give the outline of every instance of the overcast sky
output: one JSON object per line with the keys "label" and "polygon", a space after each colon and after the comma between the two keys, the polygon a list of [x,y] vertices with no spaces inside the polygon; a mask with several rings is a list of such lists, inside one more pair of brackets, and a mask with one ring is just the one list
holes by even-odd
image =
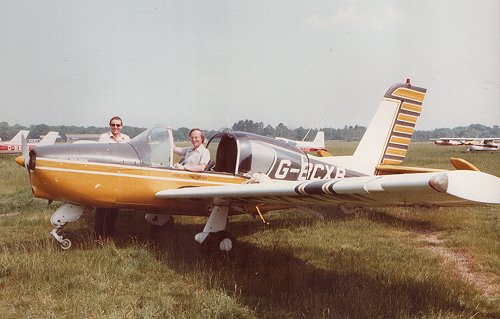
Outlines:
{"label": "overcast sky", "polygon": [[0,121],[25,125],[44,123],[50,125],[105,126],[111,116],[121,115],[126,125],[146,127],[161,123],[175,127],[198,127],[210,129],[229,127],[238,120],[247,119],[275,126],[281,122],[291,128],[342,127],[355,124],[367,126],[383,95],[392,84],[411,78],[412,84],[429,89],[417,129],[425,130],[478,123],[490,126],[500,124],[500,0],[447,1],[433,0],[404,1],[388,0],[366,1],[311,0],[305,1],[226,1],[222,0],[178,1],[152,1],[0,0]]}

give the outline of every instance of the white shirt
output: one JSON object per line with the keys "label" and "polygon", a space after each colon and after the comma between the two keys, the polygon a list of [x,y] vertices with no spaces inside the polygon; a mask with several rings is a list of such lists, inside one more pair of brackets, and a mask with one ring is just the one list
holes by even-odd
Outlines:
{"label": "white shirt", "polygon": [[101,143],[126,143],[124,142],[130,141],[130,139],[128,135],[121,133],[118,139],[113,135],[111,131],[101,134],[98,142]]}
{"label": "white shirt", "polygon": [[191,148],[184,148],[181,153],[180,155],[185,157],[184,158],[180,164],[184,165],[189,164],[203,164],[207,165],[210,160],[210,155],[209,151],[204,145],[200,145],[197,149]]}

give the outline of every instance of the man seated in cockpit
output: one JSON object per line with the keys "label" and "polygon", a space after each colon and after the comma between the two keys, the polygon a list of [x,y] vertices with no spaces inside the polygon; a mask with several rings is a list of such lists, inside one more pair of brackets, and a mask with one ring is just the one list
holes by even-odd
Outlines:
{"label": "man seated in cockpit", "polygon": [[193,147],[182,148],[174,146],[174,151],[176,154],[184,157],[180,163],[174,164],[174,168],[183,170],[194,171],[204,171],[206,168],[210,160],[210,155],[209,151],[203,144],[205,140],[204,132],[197,128],[193,128],[189,133],[189,136]]}

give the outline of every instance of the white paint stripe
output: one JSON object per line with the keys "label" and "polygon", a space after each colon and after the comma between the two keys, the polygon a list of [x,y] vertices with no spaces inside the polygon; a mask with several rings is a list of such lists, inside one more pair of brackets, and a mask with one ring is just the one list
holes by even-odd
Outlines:
{"label": "white paint stripe", "polygon": [[170,173],[189,175],[195,173],[204,173],[208,176],[215,175],[222,178],[229,179],[240,179],[240,177],[229,175],[223,175],[221,176],[215,173],[205,172],[193,172],[177,170],[172,169],[168,168],[159,168],[139,166],[125,165],[121,164],[101,163],[90,162],[78,161],[66,160],[49,158],[39,157],[38,156],[37,160],[58,163],[67,163],[79,165],[88,165],[102,167],[114,167],[124,169],[131,169],[148,171],[169,170]]}
{"label": "white paint stripe", "polygon": [[155,176],[149,176],[129,174],[119,173],[111,173],[91,171],[84,170],[66,169],[55,168],[49,167],[37,166],[35,170],[40,170],[53,171],[74,173],[96,175],[100,175],[121,177],[136,178],[140,179],[161,180],[167,181],[186,182],[190,182],[204,184],[228,185],[232,185],[234,183],[228,183],[209,181],[198,180],[186,178],[187,179],[175,178],[171,178]]}

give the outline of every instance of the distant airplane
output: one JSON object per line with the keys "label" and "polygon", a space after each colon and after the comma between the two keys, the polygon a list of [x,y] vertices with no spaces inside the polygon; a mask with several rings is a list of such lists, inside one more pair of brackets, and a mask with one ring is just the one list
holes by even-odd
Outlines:
{"label": "distant airplane", "polygon": [[[22,130],[18,132],[14,138],[7,142],[0,142],[0,154],[17,154],[22,152],[22,138],[26,139],[26,137],[30,132],[26,130]],[[49,145],[54,144],[56,140],[60,133],[51,131],[41,140],[37,143],[28,143],[29,150],[30,149],[36,146]]]}
{"label": "distant airplane", "polygon": [[485,138],[474,144],[468,146],[467,151],[496,151],[500,150],[500,138]]}
{"label": "distant airplane", "polygon": [[454,146],[469,145],[474,144],[478,140],[475,138],[467,138],[461,137],[459,138],[445,138],[431,139],[436,145],[441,146]]}
{"label": "distant airplane", "polygon": [[211,138],[206,147],[213,151],[215,164],[211,170],[196,172],[178,169],[173,166],[173,138],[166,126],[156,126],[142,133],[127,143],[97,144],[65,144],[35,147],[30,152],[23,137],[23,155],[16,158],[17,163],[26,168],[33,196],[63,203],[50,218],[53,227],[51,234],[64,250],[73,245],[62,231],[69,223],[76,221],[84,214],[95,210],[95,232],[112,235],[117,208],[135,209],[144,214],[147,221],[155,225],[164,225],[172,215],[208,216],[203,230],[194,236],[194,240],[208,248],[231,251],[235,237],[226,228],[229,215],[248,214],[265,221],[264,214],[273,210],[297,209],[313,213],[313,206],[336,207],[348,211],[361,207],[456,207],[500,204],[500,178],[481,172],[464,160],[453,161],[457,170],[451,171],[428,168],[413,168],[399,165],[405,158],[417,120],[421,112],[426,89],[414,86],[408,82],[392,86],[385,94],[374,116],[353,155],[321,157],[306,153],[298,147],[259,135],[245,132],[220,132]]}
{"label": "distant airplane", "polygon": [[308,132],[302,141],[292,140],[280,137],[275,137],[275,139],[288,143],[297,147],[305,152],[317,152],[321,156],[332,156],[325,147],[324,132],[322,131],[318,131],[315,137],[314,141],[304,141],[309,131]]}

